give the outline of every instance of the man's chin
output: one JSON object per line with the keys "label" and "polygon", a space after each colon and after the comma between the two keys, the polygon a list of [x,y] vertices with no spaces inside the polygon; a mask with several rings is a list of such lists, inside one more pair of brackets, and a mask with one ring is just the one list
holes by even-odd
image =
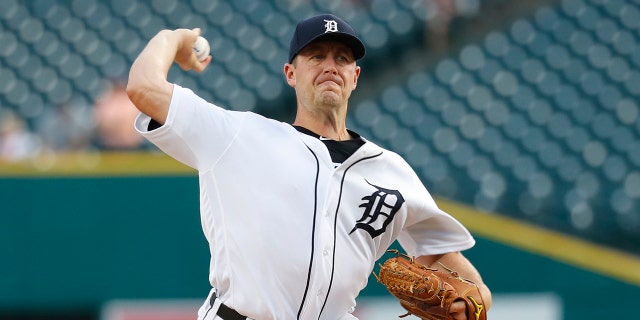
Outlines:
{"label": "man's chin", "polygon": [[320,98],[320,102],[324,105],[333,106],[339,106],[340,102],[340,96],[332,92],[326,92],[322,94]]}

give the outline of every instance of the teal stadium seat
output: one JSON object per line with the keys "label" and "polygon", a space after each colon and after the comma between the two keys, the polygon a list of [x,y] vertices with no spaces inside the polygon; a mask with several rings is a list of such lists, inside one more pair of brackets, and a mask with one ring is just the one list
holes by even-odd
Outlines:
{"label": "teal stadium seat", "polygon": [[[559,7],[542,7],[531,17],[517,20],[506,29],[492,31],[480,42],[466,45],[454,56],[439,61],[433,70],[417,70],[400,87],[394,86],[381,94],[382,103],[366,102],[367,109],[394,115],[397,123],[391,125],[394,131],[399,127],[413,128],[414,134],[405,136],[412,148],[400,148],[404,156],[418,163],[431,162],[416,160],[415,150],[429,150],[418,155],[443,163],[437,167],[453,176],[457,186],[472,184],[470,188],[445,188],[444,194],[488,210],[503,212],[606,243],[622,245],[637,251],[640,238],[640,203],[637,190],[640,186],[638,155],[640,132],[638,98],[637,32],[640,27],[640,11],[637,3],[626,1],[563,1]],[[418,166],[426,183],[437,189],[444,177],[423,166]],[[380,132],[380,122],[357,122],[359,129]],[[395,108],[383,99],[389,93],[397,103]],[[397,108],[409,104],[407,100],[417,104],[417,108]]]}

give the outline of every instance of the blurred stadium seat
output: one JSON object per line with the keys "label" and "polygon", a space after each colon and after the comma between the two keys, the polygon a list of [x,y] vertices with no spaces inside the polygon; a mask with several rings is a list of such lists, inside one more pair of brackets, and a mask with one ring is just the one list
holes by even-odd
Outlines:
{"label": "blurred stadium seat", "polygon": [[[517,19],[506,28],[497,29],[439,61],[432,67],[419,69],[398,82],[390,83],[384,92],[359,92],[360,102],[354,106],[349,126],[407,157],[435,194],[460,200],[483,209],[512,215],[636,252],[640,249],[640,126],[638,100],[640,77],[640,5],[637,1],[565,0],[557,6],[542,6],[530,16]],[[282,78],[282,66],[286,59],[290,35],[297,20],[317,12],[334,11],[353,24],[367,45],[366,72],[394,67],[393,53],[416,46],[416,39],[422,39],[428,12],[424,1],[297,1],[121,0],[27,1],[5,0],[0,2],[0,114],[9,110],[23,120],[33,135],[43,135],[42,120],[59,109],[75,118],[75,125],[91,125],[90,109],[109,83],[125,79],[130,65],[147,41],[162,28],[203,28],[203,35],[211,40],[214,61],[209,71],[197,76],[172,69],[169,75],[171,80],[191,88],[210,101],[235,109],[285,116],[292,111],[291,95]],[[77,131],[86,134],[91,128]]]}
{"label": "blurred stadium seat", "polygon": [[[355,117],[352,126],[385,143],[397,127],[410,128],[414,134],[402,135],[412,147],[430,151],[423,156],[445,161],[437,166],[452,176],[459,188],[439,187],[445,176],[432,174],[433,169],[422,165],[422,175],[437,193],[464,201],[486,210],[508,213],[568,232],[638,252],[640,236],[640,217],[637,151],[640,128],[637,99],[638,95],[637,37],[639,4],[626,1],[563,1],[559,7],[540,7],[532,17],[518,19],[505,30],[495,30],[479,41],[465,46],[454,56],[439,61],[433,70],[418,70],[403,83],[394,85],[379,96],[373,96],[356,109],[378,110],[376,120]],[[405,110],[394,110],[384,98],[391,94],[396,107],[417,104],[419,109],[410,113],[413,122],[407,123]],[[411,150],[399,148],[408,159],[415,159]],[[390,126],[388,133],[380,129],[381,124]]]}

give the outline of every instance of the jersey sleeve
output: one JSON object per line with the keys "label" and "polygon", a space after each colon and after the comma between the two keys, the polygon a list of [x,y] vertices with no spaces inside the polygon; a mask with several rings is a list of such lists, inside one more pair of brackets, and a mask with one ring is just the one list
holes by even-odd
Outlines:
{"label": "jersey sleeve", "polygon": [[240,112],[226,110],[208,102],[198,96],[192,91],[174,84],[174,88],[166,123],[155,130],[149,130],[149,123],[153,120],[148,116],[142,113],[136,118],[134,126],[139,133],[168,155],[185,164],[197,170],[205,170],[214,164],[221,157],[225,150],[232,142],[244,120],[244,115]]}
{"label": "jersey sleeve", "polygon": [[467,229],[458,221],[446,212],[436,208],[434,213],[427,214],[429,217],[415,224],[406,227],[398,236],[398,241],[409,255],[415,256],[441,254],[450,252],[461,251],[471,248],[475,245],[475,241]]}

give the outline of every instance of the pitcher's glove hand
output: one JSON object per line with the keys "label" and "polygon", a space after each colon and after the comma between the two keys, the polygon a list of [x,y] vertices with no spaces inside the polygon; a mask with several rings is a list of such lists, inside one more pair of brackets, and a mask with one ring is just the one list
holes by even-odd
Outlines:
{"label": "pitcher's glove hand", "polygon": [[396,257],[390,258],[381,265],[379,273],[376,279],[386,287],[390,293],[400,300],[400,304],[409,312],[399,317],[405,317],[412,314],[424,320],[452,320],[449,309],[454,301],[464,301],[467,306],[467,320],[486,320],[486,312],[482,298],[476,284],[470,280],[460,277],[458,273],[441,264],[446,271],[441,271],[429,268],[414,261],[414,259],[401,254],[396,250],[389,250],[396,253]]}

